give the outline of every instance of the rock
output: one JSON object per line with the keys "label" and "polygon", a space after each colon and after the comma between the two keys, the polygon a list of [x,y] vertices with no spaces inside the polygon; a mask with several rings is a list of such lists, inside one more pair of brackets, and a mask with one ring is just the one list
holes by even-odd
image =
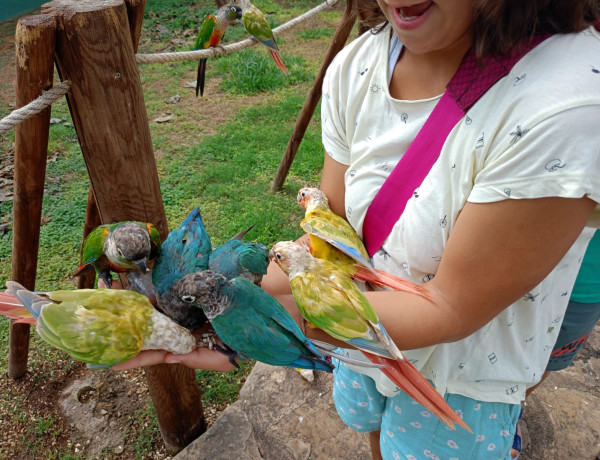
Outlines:
{"label": "rock", "polygon": [[314,382],[308,383],[296,370],[257,363],[242,389],[238,400],[227,409],[207,432],[175,456],[175,460],[229,459],[233,458],[247,460],[271,459],[286,460],[360,460],[371,457],[367,436],[353,431],[342,423],[335,409],[331,396],[332,375],[322,372],[316,372]]}

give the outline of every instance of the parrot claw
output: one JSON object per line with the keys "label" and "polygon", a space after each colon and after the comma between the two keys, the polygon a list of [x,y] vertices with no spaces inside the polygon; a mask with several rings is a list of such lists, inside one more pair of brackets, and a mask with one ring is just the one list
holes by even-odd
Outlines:
{"label": "parrot claw", "polygon": [[111,272],[102,272],[99,274],[99,278],[102,279],[104,283],[108,289],[111,289],[113,281],[113,279],[110,273]]}
{"label": "parrot claw", "polygon": [[214,348],[218,351],[228,356],[229,360],[235,367],[239,369],[240,367],[238,363],[234,360],[238,357],[237,352],[225,344],[221,346],[215,343]]}

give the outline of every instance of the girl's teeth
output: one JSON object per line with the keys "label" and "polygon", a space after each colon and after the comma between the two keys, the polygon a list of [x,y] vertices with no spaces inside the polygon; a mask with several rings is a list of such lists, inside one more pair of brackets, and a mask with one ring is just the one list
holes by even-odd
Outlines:
{"label": "girl's teeth", "polygon": [[399,9],[399,14],[402,19],[406,21],[414,20],[414,19],[418,17],[419,16],[408,16],[404,13],[403,9]]}

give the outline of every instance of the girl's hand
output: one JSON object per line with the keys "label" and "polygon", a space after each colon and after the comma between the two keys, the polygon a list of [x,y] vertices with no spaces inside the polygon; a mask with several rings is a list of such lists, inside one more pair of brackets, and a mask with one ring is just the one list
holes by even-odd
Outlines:
{"label": "girl's hand", "polygon": [[116,370],[124,370],[158,364],[171,364],[180,363],[193,369],[201,369],[214,371],[227,372],[235,368],[226,355],[220,352],[202,347],[204,348],[198,348],[187,354],[175,354],[162,350],[148,350],[140,352],[137,356],[112,368]]}

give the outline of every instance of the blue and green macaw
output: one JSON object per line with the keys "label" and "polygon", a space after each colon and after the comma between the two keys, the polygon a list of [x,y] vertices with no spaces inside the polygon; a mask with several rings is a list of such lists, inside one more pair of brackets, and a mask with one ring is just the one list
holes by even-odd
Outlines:
{"label": "blue and green macaw", "polygon": [[427,293],[421,286],[373,267],[365,247],[362,241],[348,221],[331,211],[326,194],[318,188],[301,188],[297,195],[297,203],[305,209],[305,216],[301,222],[301,227],[309,236],[311,254],[315,257],[329,261],[344,269],[351,277],[359,281],[368,282],[381,287],[387,287],[395,290],[404,291],[427,297]]}
{"label": "blue and green macaw", "polygon": [[289,73],[279,54],[279,49],[277,45],[272,31],[262,11],[254,5],[248,0],[233,0],[233,3],[241,5],[242,13],[241,19],[246,31],[254,37],[258,41],[267,47],[276,65],[285,74]]}
{"label": "blue and green macaw", "polygon": [[[214,14],[208,15],[202,24],[194,44],[194,50],[207,49],[219,45],[228,27],[233,24],[236,19],[240,19],[242,15],[242,11],[240,7],[234,4],[228,4],[219,8]],[[204,88],[207,58],[200,58],[197,71],[196,98],[199,92],[202,97]]]}
{"label": "blue and green macaw", "polygon": [[331,371],[333,367],[304,335],[297,324],[281,304],[258,286],[243,278],[228,279],[220,274],[208,270],[185,276],[179,285],[178,296],[192,307],[202,309],[210,321],[218,336],[233,352],[229,357],[235,365],[234,358],[238,357],[243,360],[250,358],[272,365],[308,369]]}
{"label": "blue and green macaw", "polygon": [[193,335],[166,316],[155,310],[146,296],[130,290],[94,289],[68,290],[48,292],[42,296],[32,292],[15,282],[7,281],[7,292],[0,295],[0,313],[23,323],[36,324],[36,330],[42,339],[54,347],[63,350],[76,360],[87,363],[90,368],[110,367],[133,358],[142,350],[161,349],[180,354],[190,353],[196,346],[196,340]]}
{"label": "blue and green macaw", "polygon": [[331,262],[313,257],[306,248],[296,242],[284,241],[275,244],[271,249],[271,256],[289,277],[292,293],[301,314],[311,326],[319,328],[335,338],[361,350],[366,357],[376,363],[388,365],[381,369],[396,385],[428,409],[451,428],[457,423],[470,431],[467,425],[463,422],[435,389],[402,354],[384,328],[372,306],[345,270]]}
{"label": "blue and green macaw", "polygon": [[205,228],[199,208],[195,207],[189,214],[180,226],[170,232],[162,245],[161,252],[154,265],[152,272],[152,280],[156,290],[157,308],[184,327],[190,330],[195,330],[206,324],[207,320],[202,310],[190,308],[188,304],[180,301],[174,295],[174,288],[178,281],[186,275],[208,269],[209,263],[209,257],[212,250],[211,240]]}
{"label": "blue and green macaw", "polygon": [[81,265],[73,275],[79,275],[93,267],[99,276],[110,289],[112,283],[111,272],[124,273],[137,273],[142,274],[146,272],[149,262],[157,257],[160,251],[161,239],[159,232],[151,223],[126,221],[100,226],[91,231],[85,239],[82,248]]}

